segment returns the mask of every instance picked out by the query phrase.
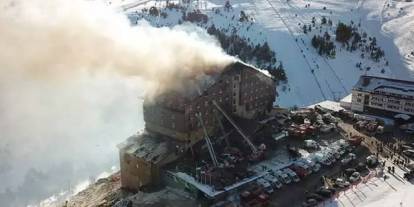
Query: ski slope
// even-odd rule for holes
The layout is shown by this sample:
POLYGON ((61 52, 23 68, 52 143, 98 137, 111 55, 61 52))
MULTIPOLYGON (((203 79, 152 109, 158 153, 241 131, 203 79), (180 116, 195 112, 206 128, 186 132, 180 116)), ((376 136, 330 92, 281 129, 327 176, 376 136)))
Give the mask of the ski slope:
MULTIPOLYGON (((350 93, 351 89, 361 74, 377 75, 398 78, 413 79, 414 54, 410 54, 414 47, 413 18, 414 14, 413 3, 401 2, 390 0, 266 0, 236 0, 230 1, 234 10, 232 14, 217 15, 212 12, 212 8, 223 8, 225 1, 221 0, 200 1, 200 5, 193 5, 193 9, 199 9, 210 17, 208 24, 213 24, 222 28, 236 27, 239 35, 250 39, 255 43, 262 43, 266 40, 277 55, 277 59, 283 63, 288 79, 288 83, 279 85, 278 90, 279 96, 276 103, 282 106, 305 106, 325 100, 338 100, 350 93), (385 51, 385 58, 377 62, 367 59, 361 59, 359 51, 349 52, 343 49, 337 43, 336 58, 332 59, 320 56, 311 45, 312 36, 319 33, 318 30, 305 35, 302 30, 302 25, 311 23, 313 16, 319 22, 322 16, 331 19, 335 25, 339 21, 346 23, 354 22, 361 24, 361 30, 376 38, 378 43, 385 51), (247 31, 245 25, 230 20, 231 16, 237 15, 242 10, 254 18, 255 22, 251 30, 247 31), (369 71, 359 69, 354 66, 361 61, 364 68, 369 67, 369 71), (389 65, 384 64, 388 61, 389 65)), ((165 1, 146 1, 120 0, 116 5, 124 8, 128 6, 126 13, 136 12, 138 15, 142 9, 155 5, 161 6, 165 1), (129 6, 137 4, 136 8, 129 6)), ((158 18, 144 18, 155 26, 172 26, 176 25, 181 14, 171 14, 166 19, 158 18)), ((320 31, 334 34, 334 28, 322 27, 320 31)))

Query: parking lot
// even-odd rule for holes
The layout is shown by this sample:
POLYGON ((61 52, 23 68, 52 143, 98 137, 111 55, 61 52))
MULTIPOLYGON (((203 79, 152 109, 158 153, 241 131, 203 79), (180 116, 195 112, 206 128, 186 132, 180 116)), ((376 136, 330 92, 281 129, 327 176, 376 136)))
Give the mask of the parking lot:
MULTIPOLYGON (((270 206, 278 206, 282 207, 287 206, 301 206, 302 202, 306 200, 306 194, 317 190, 323 185, 322 176, 329 177, 335 177, 340 174, 341 174, 344 169, 340 162, 338 161, 329 166, 323 166, 318 172, 310 174, 310 175, 302 179, 300 182, 287 185, 283 185, 282 188, 278 189, 272 194, 271 199, 270 206)), ((354 163, 363 162, 368 155, 370 155, 369 149, 363 146, 358 147, 352 152, 357 155, 354 163)), ((332 142, 344 137, 337 133, 333 133, 320 138, 318 141, 321 145, 328 146, 332 142)), ((293 142, 289 142, 290 144, 293 142)))

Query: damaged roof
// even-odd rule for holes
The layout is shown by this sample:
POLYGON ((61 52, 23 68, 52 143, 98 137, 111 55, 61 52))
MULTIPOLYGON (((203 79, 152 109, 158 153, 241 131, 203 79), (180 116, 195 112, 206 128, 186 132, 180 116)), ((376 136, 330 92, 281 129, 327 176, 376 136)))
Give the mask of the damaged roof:
POLYGON ((155 163, 159 163, 171 155, 177 147, 181 147, 181 144, 173 140, 169 139, 165 139, 145 132, 141 132, 134 135, 128 138, 125 142, 118 145, 118 148, 123 149, 126 153, 145 160, 145 161, 155 163))
POLYGON ((253 70, 259 74, 264 75, 260 78, 272 78, 271 74, 267 70, 263 70, 255 67, 252 65, 245 63, 241 61, 237 61, 228 65, 222 70, 220 72, 204 74, 201 75, 192 80, 189 80, 183 83, 185 87, 178 89, 178 91, 171 90, 157 97, 157 101, 162 103, 165 105, 171 105, 171 108, 175 108, 178 110, 182 109, 187 101, 190 101, 197 97, 201 96, 204 92, 206 90, 217 82, 221 76, 221 74, 225 73, 231 70, 253 70), (172 102, 171 104, 167 102, 172 102))

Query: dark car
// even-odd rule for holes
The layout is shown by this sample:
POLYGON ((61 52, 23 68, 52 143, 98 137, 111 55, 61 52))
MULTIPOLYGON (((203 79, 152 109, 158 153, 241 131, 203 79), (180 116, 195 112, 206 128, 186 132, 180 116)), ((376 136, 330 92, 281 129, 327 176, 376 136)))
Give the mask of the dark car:
POLYGON ((306 196, 307 199, 314 199, 320 202, 326 199, 320 195, 315 193, 312 193, 306 196))
POLYGON ((325 198, 330 198, 333 194, 331 190, 323 188, 322 188, 320 189, 316 192, 316 193, 321 196, 325 198))
POLYGON ((344 172, 347 177, 351 176, 355 171, 356 173, 356 169, 352 168, 348 168, 344 170, 344 172))
POLYGON ((302 205, 304 207, 312 207, 317 206, 318 202, 317 200, 313 199, 307 199, 307 201, 303 202, 302 205))

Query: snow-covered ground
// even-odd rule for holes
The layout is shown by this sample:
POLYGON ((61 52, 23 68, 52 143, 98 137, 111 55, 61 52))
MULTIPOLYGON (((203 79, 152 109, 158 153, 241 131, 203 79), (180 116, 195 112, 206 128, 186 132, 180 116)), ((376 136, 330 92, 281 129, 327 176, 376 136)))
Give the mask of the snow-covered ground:
MULTIPOLYGON (((408 207, 413 206, 414 200, 414 188, 413 181, 409 182, 403 178, 404 171, 403 171, 395 165, 396 173, 393 175, 387 173, 388 179, 385 180, 382 178, 375 177, 370 179, 367 183, 361 183, 356 186, 352 189, 340 193, 338 198, 334 200, 328 201, 319 206, 332 207, 404 207, 408 207)), ((387 166, 390 164, 388 161, 387 166)))
MULTIPOLYGON (((414 47, 412 26, 414 21, 412 17, 414 14, 413 3, 401 2, 390 0, 381 1, 375 0, 250 0, 230 0, 235 12, 227 15, 215 15, 211 8, 223 8, 225 0, 208 0, 202 2, 197 6, 193 6, 209 16, 209 23, 223 28, 236 26, 238 35, 248 38, 255 43, 269 42, 271 48, 276 52, 278 61, 282 61, 287 74, 288 84, 281 84, 278 88, 279 97, 277 103, 283 106, 306 106, 326 99, 337 100, 347 95, 361 74, 369 74, 408 79, 413 79, 413 69, 414 54, 410 54, 414 47), (348 24, 352 21, 361 24, 361 31, 365 31, 368 35, 376 38, 379 46, 385 50, 385 59, 375 62, 366 58, 362 60, 358 51, 352 53, 340 48, 341 46, 337 44, 336 58, 332 59, 319 56, 310 43, 313 34, 317 34, 319 30, 305 35, 302 31, 302 25, 311 23, 312 17, 315 17, 318 23, 323 15, 335 24, 340 21, 348 24), (232 21, 231 16, 237 15, 242 10, 256 19, 250 30, 246 29, 249 25, 232 21), (364 68, 371 67, 369 71, 359 69, 354 66, 361 61, 364 68), (389 61, 388 67, 384 61, 389 61)), ((136 7, 131 7, 133 1, 111 0, 112 4, 126 9, 127 13, 135 12, 140 13, 142 8, 165 3, 164 1, 153 1, 139 0, 135 1, 136 7)), ((144 18, 156 26, 171 26, 177 24, 182 13, 175 15, 169 15, 166 19, 158 18, 144 18)), ((322 27, 321 32, 334 33, 333 29, 328 27, 322 27)))

